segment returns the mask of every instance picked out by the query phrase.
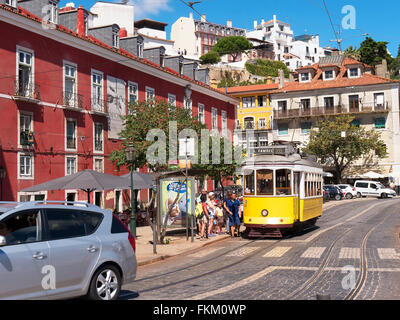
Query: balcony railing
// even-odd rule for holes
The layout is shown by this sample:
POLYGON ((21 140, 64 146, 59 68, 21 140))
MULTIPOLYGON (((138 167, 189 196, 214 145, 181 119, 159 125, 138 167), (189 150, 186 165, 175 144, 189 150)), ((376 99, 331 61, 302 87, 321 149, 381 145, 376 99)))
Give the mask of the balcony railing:
POLYGON ((14 98, 18 99, 22 99, 27 100, 25 99, 34 100, 40 100, 40 86, 27 81, 23 81, 15 80, 14 84, 14 98))
POLYGON ((369 104, 359 105, 358 108, 355 106, 345 106, 339 105, 328 107, 299 108, 293 109, 278 110, 274 110, 274 119, 280 119, 298 117, 304 117, 317 116, 330 115, 350 113, 362 113, 381 112, 385 112, 390 110, 390 106, 388 102, 378 105, 369 104))
POLYGON ((32 146, 34 143, 34 134, 32 131, 26 130, 20 132, 20 145, 23 146, 32 146))
POLYGON ((246 122, 243 124, 236 124, 234 128, 236 130, 243 130, 241 131, 250 130, 268 130, 272 129, 266 124, 265 125, 263 124, 251 122, 246 122))
POLYGON ((93 112, 102 113, 106 113, 106 101, 102 100, 104 99, 99 99, 95 97, 92 97, 91 102, 91 109, 93 112))
POLYGON ((83 97, 82 95, 67 91, 64 91, 63 94, 63 106, 67 108, 78 109, 82 109, 83 105, 83 97))

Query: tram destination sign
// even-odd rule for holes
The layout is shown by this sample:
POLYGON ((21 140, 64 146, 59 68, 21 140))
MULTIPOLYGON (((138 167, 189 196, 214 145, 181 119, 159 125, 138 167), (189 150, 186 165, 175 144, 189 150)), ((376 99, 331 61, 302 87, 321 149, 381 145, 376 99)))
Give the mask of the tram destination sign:
POLYGON ((255 148, 255 152, 258 154, 263 155, 278 155, 287 157, 292 154, 293 154, 295 150, 294 149, 291 145, 288 145, 284 146, 273 146, 259 147, 255 148))

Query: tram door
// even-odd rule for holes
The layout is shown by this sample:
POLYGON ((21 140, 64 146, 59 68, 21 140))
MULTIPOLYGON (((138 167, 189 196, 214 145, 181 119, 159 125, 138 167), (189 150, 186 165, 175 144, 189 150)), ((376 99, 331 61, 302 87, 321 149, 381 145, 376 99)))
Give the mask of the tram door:
MULTIPOLYGON (((294 214, 298 213, 297 214, 297 220, 300 220, 300 208, 301 210, 300 203, 300 172, 294 172, 293 186, 294 190, 293 189, 293 194, 296 195, 294 199, 294 211, 293 209, 294 214)), ((296 216, 295 216, 295 220, 296 220, 296 216)))

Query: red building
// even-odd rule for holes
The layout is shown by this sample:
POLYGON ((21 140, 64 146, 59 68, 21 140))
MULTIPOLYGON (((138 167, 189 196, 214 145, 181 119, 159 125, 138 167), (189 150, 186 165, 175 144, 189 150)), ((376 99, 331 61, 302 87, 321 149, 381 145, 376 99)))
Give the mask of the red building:
MULTIPOLYGON (((194 116, 202 111, 205 124, 210 128, 214 119, 219 129, 226 126, 232 130, 234 125, 236 100, 197 80, 192 79, 169 68, 155 64, 119 47, 125 38, 119 36, 119 28, 116 24, 101 30, 104 36, 100 41, 92 35, 100 29, 88 26, 86 16, 91 13, 82 8, 68 10, 77 14, 76 28, 70 29, 55 23, 44 23, 41 18, 20 7, 0 4, 0 26, 3 36, 0 46, 0 146, 0 165, 7 174, 1 181, 3 191, 1 196, 3 200, 22 201, 40 199, 56 200, 65 199, 86 201, 86 193, 76 190, 46 192, 39 194, 25 194, 20 191, 31 186, 85 169, 100 170, 110 174, 123 174, 128 172, 118 171, 108 158, 108 154, 120 146, 121 142, 117 135, 123 125, 118 115, 127 113, 127 102, 152 98, 165 99, 181 107, 191 108, 194 116), (185 88, 190 88, 192 96, 185 98, 185 88), (106 43, 109 35, 112 42, 106 43)), ((108 209, 122 204, 123 191, 111 191, 94 193, 94 200, 108 209)), ((212 181, 208 181, 208 188, 213 189, 212 181)))

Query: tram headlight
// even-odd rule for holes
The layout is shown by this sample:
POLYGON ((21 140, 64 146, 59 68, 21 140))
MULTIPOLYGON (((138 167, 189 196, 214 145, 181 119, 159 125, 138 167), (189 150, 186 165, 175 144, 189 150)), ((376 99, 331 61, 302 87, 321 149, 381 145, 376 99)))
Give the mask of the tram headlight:
POLYGON ((264 217, 268 216, 268 212, 269 214, 268 210, 265 209, 261 211, 261 215, 264 217))

